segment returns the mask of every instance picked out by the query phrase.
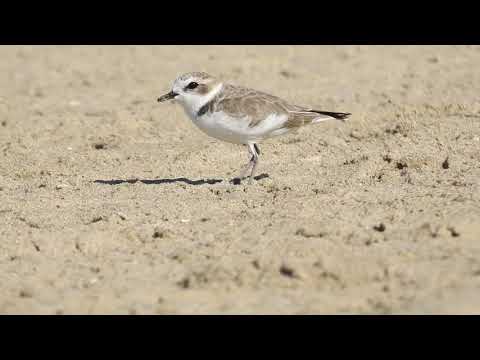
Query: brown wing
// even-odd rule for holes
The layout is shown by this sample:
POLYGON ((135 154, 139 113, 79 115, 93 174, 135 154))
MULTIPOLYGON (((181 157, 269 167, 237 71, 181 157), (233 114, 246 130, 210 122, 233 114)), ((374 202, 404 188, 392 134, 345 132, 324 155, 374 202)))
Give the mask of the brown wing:
POLYGON ((352 114, 348 113, 332 112, 315 110, 311 109, 302 109, 304 110, 290 112, 290 115, 284 127, 289 128, 296 128, 312 123, 315 119, 315 122, 332 119, 336 119, 339 120, 344 121, 352 114))
POLYGON ((239 118, 244 117, 246 111, 250 116, 250 120, 249 127, 254 127, 273 113, 287 115, 287 120, 282 127, 293 129, 312 123, 313 120, 334 118, 342 120, 351 114, 327 112, 315 110, 291 104, 280 98, 263 92, 239 86, 234 86, 226 84, 222 93, 222 97, 215 102, 215 111, 223 111, 233 117, 239 118))
POLYGON ((222 97, 216 102, 215 111, 223 111, 233 117, 244 117, 246 111, 250 116, 250 120, 249 127, 254 127, 273 113, 286 115, 290 118, 295 111, 302 111, 301 107, 289 104, 284 100, 275 96, 255 90, 238 86, 225 85, 222 97))
POLYGON ((288 120, 286 122, 284 127, 287 128, 293 129, 294 128, 298 128, 305 125, 312 123, 312 121, 321 117, 318 113, 314 113, 309 111, 310 110, 303 110, 299 111, 296 111, 290 112, 288 120))

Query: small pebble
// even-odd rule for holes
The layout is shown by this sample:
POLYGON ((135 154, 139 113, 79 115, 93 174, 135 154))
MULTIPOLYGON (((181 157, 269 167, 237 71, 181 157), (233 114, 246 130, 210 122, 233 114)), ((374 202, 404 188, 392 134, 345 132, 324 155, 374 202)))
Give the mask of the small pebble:
POLYGON ((188 289, 190 286, 190 279, 187 277, 186 277, 181 280, 177 282, 177 285, 182 288, 184 289, 188 289))
POLYGON ((101 216, 97 216, 93 218, 90 223, 96 223, 103 220, 103 217, 101 216))
POLYGON ((32 298, 33 296, 33 292, 29 289, 22 289, 21 291, 20 289, 19 296, 22 298, 32 298))
POLYGON ((127 220, 127 216, 124 214, 120 212, 117 213, 117 214, 120 218, 122 220, 127 220))
POLYGON ((106 148, 106 144, 104 143, 96 143, 95 145, 94 143, 94 148, 98 150, 104 149, 106 148))
POLYGON ((168 233, 168 232, 163 229, 157 227, 157 228, 154 229, 153 238, 163 238, 167 237, 168 233))
POLYGON ((449 161, 448 157, 443 161, 442 166, 442 168, 445 169, 449 169, 449 161))
POLYGON ((281 275, 292 278, 297 278, 299 277, 295 270, 291 267, 285 264, 282 264, 279 270, 281 275))

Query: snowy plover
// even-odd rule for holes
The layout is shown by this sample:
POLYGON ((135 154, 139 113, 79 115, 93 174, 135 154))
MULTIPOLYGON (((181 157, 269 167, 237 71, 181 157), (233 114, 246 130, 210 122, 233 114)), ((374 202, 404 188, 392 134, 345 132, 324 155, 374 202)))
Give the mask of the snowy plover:
POLYGON ((250 168, 251 170, 249 176, 251 181, 254 175, 260 153, 258 143, 265 139, 288 133, 305 125, 316 123, 331 119, 344 120, 351 114, 347 113, 321 111, 291 104, 284 100, 260 91, 225 83, 210 75, 202 72, 191 72, 180 76, 176 79, 170 92, 158 98, 158 102, 173 99, 181 104, 193 123, 209 136, 231 143, 247 145, 251 158, 247 165, 241 171, 239 179, 244 179, 250 168))

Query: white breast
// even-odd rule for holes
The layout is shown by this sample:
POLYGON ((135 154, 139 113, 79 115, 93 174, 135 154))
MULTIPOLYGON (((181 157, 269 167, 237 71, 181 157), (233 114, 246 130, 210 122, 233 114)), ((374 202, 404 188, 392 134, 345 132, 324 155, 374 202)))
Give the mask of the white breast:
POLYGON ((248 127, 250 122, 247 116, 243 118, 234 118, 222 112, 217 112, 213 113, 207 113, 202 116, 198 117, 193 114, 189 114, 192 122, 208 135, 221 140, 237 144, 247 144, 250 142, 258 142, 266 138, 286 133, 286 129, 279 129, 287 119, 287 115, 281 115, 273 114, 269 116, 255 127, 248 127))

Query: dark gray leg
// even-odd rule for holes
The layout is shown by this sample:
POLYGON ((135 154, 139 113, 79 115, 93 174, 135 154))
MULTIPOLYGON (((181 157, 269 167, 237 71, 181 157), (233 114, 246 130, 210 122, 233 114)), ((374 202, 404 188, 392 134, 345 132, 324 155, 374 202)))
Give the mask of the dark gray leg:
POLYGON ((257 144, 249 144, 249 148, 251 153, 252 153, 252 158, 250 161, 250 163, 254 164, 252 165, 252 169, 250 175, 249 184, 251 184, 253 180, 255 172, 258 162, 260 152, 258 147, 257 144))
POLYGON ((253 166, 254 162, 254 156, 250 147, 247 144, 249 152, 252 156, 249 162, 244 166, 240 172, 238 179, 242 180, 245 178, 248 171, 253 166))
POLYGON ((241 180, 245 179, 247 172, 251 169, 249 176, 249 183, 251 184, 254 176, 260 152, 259 148, 257 144, 252 143, 247 145, 248 147, 249 153, 251 154, 251 158, 249 162, 242 169, 238 178, 238 184, 241 180))

